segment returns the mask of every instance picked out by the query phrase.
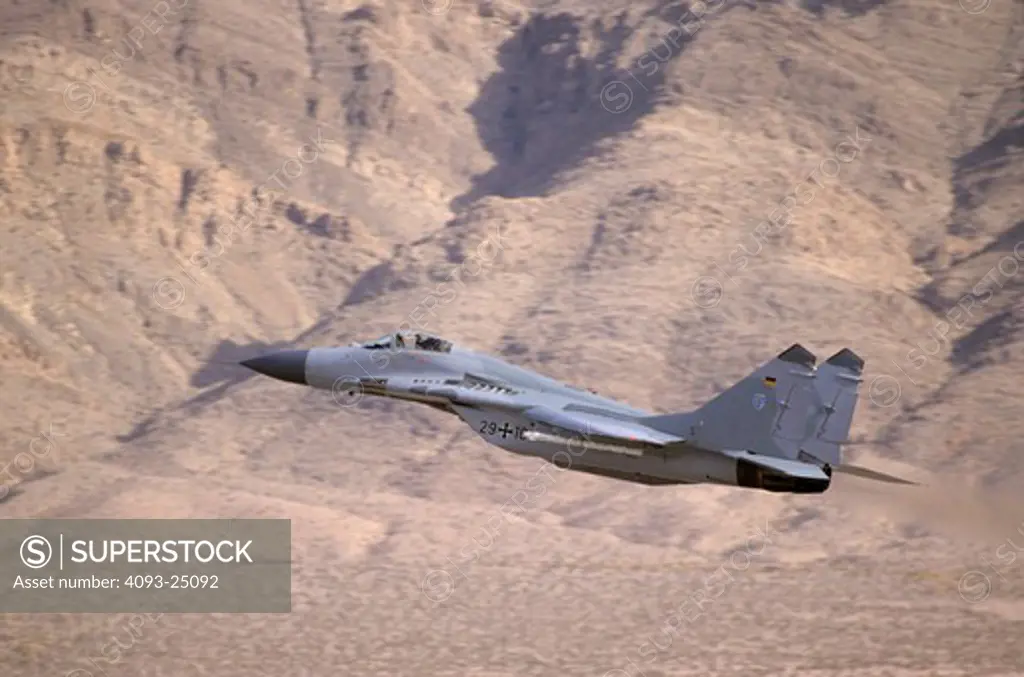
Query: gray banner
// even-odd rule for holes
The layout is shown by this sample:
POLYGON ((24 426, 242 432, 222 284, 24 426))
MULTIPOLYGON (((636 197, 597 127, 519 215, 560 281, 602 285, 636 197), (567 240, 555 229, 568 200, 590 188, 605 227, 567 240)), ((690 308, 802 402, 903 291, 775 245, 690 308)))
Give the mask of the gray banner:
POLYGON ((291 523, 287 519, 125 519, 40 520, 0 519, 0 613, 287 613, 291 611, 291 523))

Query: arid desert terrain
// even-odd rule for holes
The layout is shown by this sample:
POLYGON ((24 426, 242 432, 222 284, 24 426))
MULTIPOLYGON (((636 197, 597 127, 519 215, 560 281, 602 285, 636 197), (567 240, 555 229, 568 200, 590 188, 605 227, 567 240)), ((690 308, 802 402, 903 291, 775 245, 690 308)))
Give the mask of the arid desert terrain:
POLYGON ((286 615, 0 615, 0 671, 13 677, 595 676, 1024 676, 1024 4, 1019 0, 549 1, 417 0, 0 0, 0 444, 2 517, 275 517, 292 519, 293 612, 286 615), (712 486, 651 488, 564 471, 490 447, 459 422, 422 406, 384 401, 347 402, 239 369, 237 361, 268 352, 369 340, 401 327, 415 327, 655 412, 693 408, 797 341, 824 358, 848 345, 867 363, 848 459, 924 483, 908 489, 840 476, 824 496, 790 496, 712 486), (500 506, 528 486, 527 510, 507 517, 500 506))

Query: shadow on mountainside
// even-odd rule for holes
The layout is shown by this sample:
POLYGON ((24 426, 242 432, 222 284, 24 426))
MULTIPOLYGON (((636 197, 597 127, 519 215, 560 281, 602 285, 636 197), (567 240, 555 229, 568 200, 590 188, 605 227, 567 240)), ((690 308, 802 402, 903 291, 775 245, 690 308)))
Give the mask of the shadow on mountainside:
POLYGON ((139 440, 155 430, 162 417, 170 413, 179 412, 193 415, 223 399, 231 389, 259 375, 238 364, 243 360, 283 350, 299 348, 307 341, 329 325, 333 317, 327 316, 319 320, 292 340, 270 342, 256 341, 241 345, 230 339, 222 341, 215 347, 206 361, 191 375, 190 386, 206 389, 175 405, 155 410, 137 424, 128 432, 115 438, 121 443, 127 443, 139 440))
POLYGON ((587 25, 581 17, 566 13, 534 15, 498 49, 498 71, 483 84, 474 103, 467 110, 474 119, 478 134, 496 163, 489 171, 475 177, 469 191, 453 199, 450 207, 456 212, 486 196, 531 197, 545 194, 557 174, 574 167, 595 152, 598 143, 631 130, 638 120, 652 111, 664 89, 666 66, 680 57, 690 44, 734 7, 754 8, 752 4, 724 0, 711 4, 702 18, 690 12, 687 2, 665 2, 643 15, 669 23, 658 40, 626 69, 617 67, 637 29, 627 24, 628 12, 623 12, 608 21, 595 21, 587 25), (592 58, 584 56, 593 41, 601 45, 592 58))
POLYGON ((802 8, 820 17, 824 15, 827 9, 833 8, 843 12, 846 16, 853 17, 863 16, 880 7, 888 4, 890 0, 804 0, 800 3, 802 8))
MULTIPOLYGON (((962 323, 956 328, 966 330, 953 342, 950 362, 962 374, 1002 361, 1001 353, 1018 342, 1024 323, 1024 282, 1019 275, 1021 247, 1024 242, 1024 221, 1011 211, 1002 216, 993 214, 990 218, 991 225, 981 232, 991 237, 984 245, 954 261, 948 268, 940 269, 930 281, 919 289, 917 298, 939 316, 938 320, 962 323)), ((984 140, 952 160, 951 185, 954 201, 946 229, 947 234, 957 236, 974 235, 976 220, 1000 188, 1020 176, 1022 159, 1020 152, 1024 144, 1024 75, 1004 92, 1007 114, 989 119, 984 140)))

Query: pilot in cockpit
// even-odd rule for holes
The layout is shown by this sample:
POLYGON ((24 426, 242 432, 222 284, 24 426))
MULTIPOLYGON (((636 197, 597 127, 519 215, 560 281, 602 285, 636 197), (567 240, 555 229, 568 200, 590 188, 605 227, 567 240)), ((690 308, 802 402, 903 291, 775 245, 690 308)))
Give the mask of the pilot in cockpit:
POLYGON ((416 347, 422 350, 429 351, 435 351, 440 349, 440 341, 432 336, 427 336, 416 334, 416 347))

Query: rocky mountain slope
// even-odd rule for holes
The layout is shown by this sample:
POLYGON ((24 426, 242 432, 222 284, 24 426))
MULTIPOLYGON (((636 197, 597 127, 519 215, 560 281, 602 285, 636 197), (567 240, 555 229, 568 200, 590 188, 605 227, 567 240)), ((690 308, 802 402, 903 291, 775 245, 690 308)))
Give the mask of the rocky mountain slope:
MULTIPOLYGON (((696 642, 676 645, 643 674, 820 674, 1007 674, 1021 663, 999 638, 1019 634, 1021 570, 1000 573, 987 604, 970 606, 957 594, 958 578, 1024 524, 1021 402, 1024 233, 1024 4, 1004 1, 806 2, 457 2, 389 3, 64 0, 8 3, 0 9, 0 359, 5 516, 282 516, 294 519, 296 613, 285 619, 163 617, 116 668, 144 674, 334 673, 421 674, 421 660, 438 674, 611 674, 680 601, 767 520, 777 537, 758 566, 691 627, 696 642), (424 576, 463 548, 539 467, 488 447, 461 424, 410 405, 363 401, 350 406, 242 371, 232 363, 273 349, 366 339, 411 324, 657 412, 692 408, 795 340, 825 357, 848 345, 868 361, 852 458, 931 483, 914 495, 842 480, 824 498, 778 497, 712 487, 654 490, 576 474, 560 475, 513 521, 444 606, 429 605, 420 588, 424 576), (865 653, 839 641, 852 634, 878 650, 865 653), (833 592, 820 609, 805 595, 822 588, 833 592), (435 289, 447 279, 458 293, 440 301, 435 289), (912 609, 920 623, 903 626, 900 609, 912 609)), ((122 618, 8 617, 0 629, 16 650, 17 675, 73 670, 122 618)))

